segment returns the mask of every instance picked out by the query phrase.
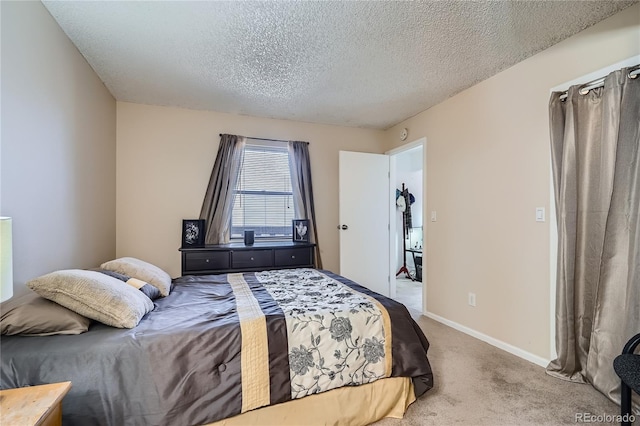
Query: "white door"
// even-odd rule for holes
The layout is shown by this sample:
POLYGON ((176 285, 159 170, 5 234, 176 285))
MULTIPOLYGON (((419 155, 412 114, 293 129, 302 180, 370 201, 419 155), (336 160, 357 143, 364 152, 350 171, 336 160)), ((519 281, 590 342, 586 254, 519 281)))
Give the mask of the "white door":
POLYGON ((386 155, 340 151, 339 156, 339 211, 340 257, 340 274, 378 293, 389 296, 390 263, 389 258, 389 193, 390 189, 389 172, 389 156, 386 155))

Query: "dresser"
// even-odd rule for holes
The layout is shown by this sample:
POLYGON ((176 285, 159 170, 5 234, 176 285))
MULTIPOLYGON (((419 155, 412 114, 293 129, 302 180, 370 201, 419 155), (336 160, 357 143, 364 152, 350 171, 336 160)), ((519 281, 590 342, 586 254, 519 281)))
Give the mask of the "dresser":
POLYGON ((2 425, 39 426, 58 426, 62 425, 62 400, 71 388, 71 382, 56 383, 12 389, 8 389, 0 391, 0 412, 2 425))
POLYGON ((181 275, 200 275, 222 273, 252 271, 306 267, 314 267, 314 250, 315 244, 295 242, 257 242, 251 246, 246 246, 242 243, 234 243, 219 245, 208 245, 196 248, 192 247, 179 249, 182 257, 181 275))

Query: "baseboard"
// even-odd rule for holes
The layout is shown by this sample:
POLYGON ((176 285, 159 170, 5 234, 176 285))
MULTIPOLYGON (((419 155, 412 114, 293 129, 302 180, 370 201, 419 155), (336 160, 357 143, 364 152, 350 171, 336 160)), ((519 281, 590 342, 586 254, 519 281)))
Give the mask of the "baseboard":
POLYGON ((430 312, 426 312, 424 315, 436 321, 462 332, 485 342, 491 345, 517 356, 542 367, 546 367, 550 361, 546 359, 509 344, 462 325, 455 322, 439 316, 430 312))

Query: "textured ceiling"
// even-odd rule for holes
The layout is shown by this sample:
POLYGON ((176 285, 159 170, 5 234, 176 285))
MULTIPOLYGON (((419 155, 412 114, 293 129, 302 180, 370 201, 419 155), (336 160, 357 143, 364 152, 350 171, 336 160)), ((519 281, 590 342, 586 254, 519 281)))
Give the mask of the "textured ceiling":
POLYGON ((134 1, 43 1, 45 6, 84 56, 117 100, 148 104, 165 105, 310 122, 384 129, 414 115, 631 5, 635 1, 428 1, 402 2, 380 1, 306 1, 302 2, 268 1, 207 2, 169 1, 144 2, 134 1))

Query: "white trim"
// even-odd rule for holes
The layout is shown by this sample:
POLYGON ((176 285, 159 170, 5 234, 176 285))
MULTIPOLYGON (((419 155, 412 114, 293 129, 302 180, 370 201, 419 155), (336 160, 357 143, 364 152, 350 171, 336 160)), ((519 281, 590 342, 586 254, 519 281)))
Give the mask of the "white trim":
POLYGON ((556 331, 556 298, 557 276, 557 262, 558 244, 557 221, 555 199, 551 153, 549 151, 550 171, 550 196, 549 221, 550 265, 550 284, 549 288, 550 304, 550 359, 557 359, 557 350, 555 337, 556 331))
POLYGON ((246 136, 246 140, 245 144, 251 146, 264 147, 268 147, 282 149, 288 149, 288 142, 284 141, 276 140, 271 140, 255 139, 247 137, 246 136))
POLYGON ((421 146, 426 147, 426 143, 427 143, 426 137, 423 137, 409 143, 385 152, 386 155, 395 155, 412 149, 421 146))
POLYGON ((427 149, 427 139, 422 137, 423 151, 423 199, 422 212, 423 216, 422 218, 423 230, 422 234, 423 244, 422 267, 422 281, 423 285, 422 298, 422 312, 427 312, 427 308, 428 286, 426 262, 427 256, 427 245, 428 225, 430 218, 427 211, 427 192, 427 160, 428 156, 427 149))
POLYGON ((565 91, 572 85, 588 83, 590 81, 604 77, 612 72, 622 68, 636 65, 640 63, 640 54, 632 57, 609 66, 603 68, 556 86, 551 89, 551 92, 560 91, 565 91))
POLYGON ((396 225, 395 221, 396 209, 395 184, 396 174, 396 160, 394 156, 386 154, 389 159, 389 234, 388 232, 389 240, 389 283, 388 281, 390 298, 395 299, 397 294, 396 275, 397 254, 396 245, 396 233, 395 229, 396 225))
POLYGON ((512 354, 540 366, 545 367, 549 364, 549 360, 536 355, 514 346, 499 340, 467 327, 439 316, 430 312, 426 312, 425 316, 450 327, 483 341, 489 344, 512 354))

